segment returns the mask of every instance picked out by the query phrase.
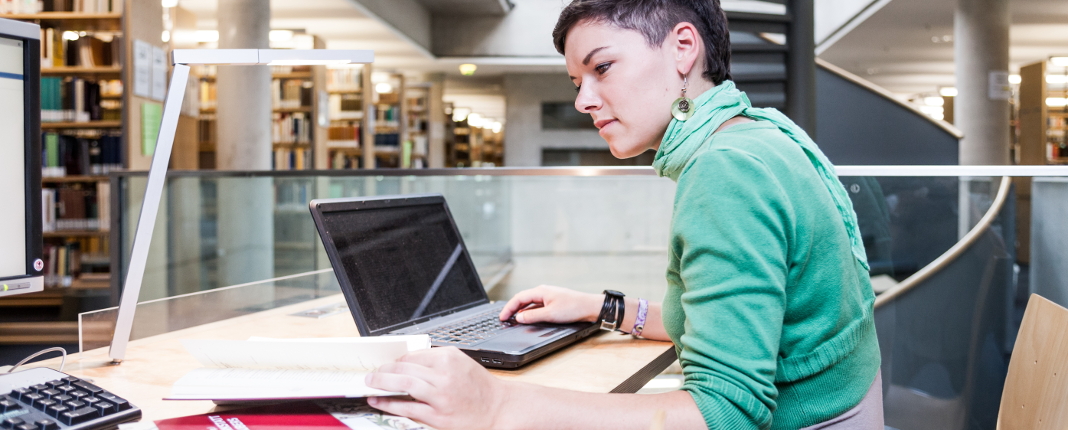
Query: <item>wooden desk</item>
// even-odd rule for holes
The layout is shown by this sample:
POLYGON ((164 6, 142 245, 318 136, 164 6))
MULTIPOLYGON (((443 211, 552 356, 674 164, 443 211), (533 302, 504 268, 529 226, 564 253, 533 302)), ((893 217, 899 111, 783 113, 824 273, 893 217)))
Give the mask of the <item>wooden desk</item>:
MULTIPOLYGON (((253 336, 284 338, 319 337, 351 337, 360 335, 351 317, 347 312, 319 319, 288 315, 305 310, 345 301, 340 294, 133 341, 128 347, 125 361, 120 365, 111 365, 105 347, 69 357, 64 371, 78 377, 91 378, 96 384, 124 397, 143 410, 143 420, 155 420, 211 412, 216 405, 208 401, 164 401, 173 383, 186 373, 201 366, 180 344, 180 339, 226 339, 243 340, 253 336)), ((493 374, 504 379, 590 392, 635 392, 674 361, 676 357, 672 343, 633 339, 620 333, 601 333, 517 370, 492 370, 493 374)), ((59 358, 36 363, 30 367, 45 366, 58 368, 59 358)))

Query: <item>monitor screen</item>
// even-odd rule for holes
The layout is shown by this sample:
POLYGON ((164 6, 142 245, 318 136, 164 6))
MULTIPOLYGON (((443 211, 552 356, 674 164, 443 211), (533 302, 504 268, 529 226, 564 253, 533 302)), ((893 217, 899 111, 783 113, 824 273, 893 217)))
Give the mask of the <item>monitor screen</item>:
POLYGON ((27 231, 26 214, 26 148, 25 111, 24 40, 0 36, 0 155, 0 201, 4 205, 0 212, 0 278, 26 276, 26 235, 27 231))
POLYGON ((438 203, 430 204, 325 212, 322 216, 323 227, 329 232, 343 269, 351 285, 362 314, 370 330, 374 331, 443 313, 484 300, 486 296, 468 255, 445 207, 438 203))

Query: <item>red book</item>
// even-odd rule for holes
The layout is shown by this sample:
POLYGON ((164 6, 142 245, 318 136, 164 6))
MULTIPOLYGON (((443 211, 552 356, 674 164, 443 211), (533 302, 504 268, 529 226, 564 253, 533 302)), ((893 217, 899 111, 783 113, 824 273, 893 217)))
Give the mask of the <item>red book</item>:
POLYGON ((346 399, 346 400, 312 402, 298 402, 229 410, 198 415, 161 420, 153 423, 145 422, 120 425, 120 430, 272 430, 289 429, 336 430, 367 430, 382 429, 405 430, 434 430, 406 418, 385 415, 367 405, 364 399, 346 399))

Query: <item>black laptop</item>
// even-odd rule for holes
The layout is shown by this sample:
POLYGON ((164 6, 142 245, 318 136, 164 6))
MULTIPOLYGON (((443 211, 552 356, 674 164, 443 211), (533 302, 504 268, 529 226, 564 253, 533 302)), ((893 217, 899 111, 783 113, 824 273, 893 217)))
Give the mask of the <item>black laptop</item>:
POLYGON ((588 336, 598 329, 593 323, 526 325, 498 320, 504 302, 490 302, 444 199, 440 194, 422 195, 385 196, 314 200, 310 202, 311 213, 349 307, 362 336, 429 334, 434 346, 456 346, 486 367, 516 368, 569 344, 588 336))

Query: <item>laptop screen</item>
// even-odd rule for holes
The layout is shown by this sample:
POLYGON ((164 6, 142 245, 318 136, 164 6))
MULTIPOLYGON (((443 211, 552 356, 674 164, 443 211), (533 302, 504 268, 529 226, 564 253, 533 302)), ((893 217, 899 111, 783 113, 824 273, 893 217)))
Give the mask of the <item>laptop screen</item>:
POLYGON ((428 204, 323 212, 322 217, 323 227, 328 231, 337 251, 339 261, 352 286, 355 297, 369 329, 373 331, 438 314, 485 299, 485 294, 444 205, 428 204))

